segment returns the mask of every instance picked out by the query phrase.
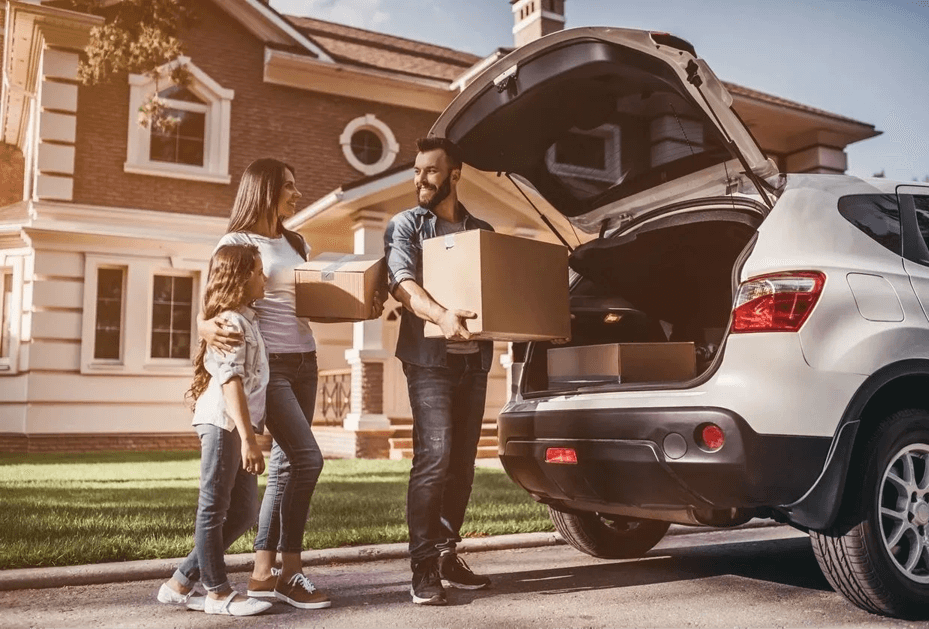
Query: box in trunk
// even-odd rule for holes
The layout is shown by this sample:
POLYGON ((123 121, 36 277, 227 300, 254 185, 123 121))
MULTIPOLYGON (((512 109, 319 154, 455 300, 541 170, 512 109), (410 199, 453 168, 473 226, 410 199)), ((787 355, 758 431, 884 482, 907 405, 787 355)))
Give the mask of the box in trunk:
POLYGON ((375 254, 358 255, 354 254, 324 253, 295 268, 296 315, 302 317, 308 317, 311 321, 327 323, 361 321, 374 318, 374 293, 379 289, 386 298, 386 264, 383 256, 375 254))
MULTIPOLYGON (((505 341, 524 341, 566 338, 570 336, 570 316, 568 286, 568 250, 560 245, 482 230, 473 230, 429 239, 423 242, 423 288, 444 308, 473 311, 478 318, 466 321, 473 338, 505 341)), ((424 336, 435 338, 443 336, 438 325, 426 322, 424 336)))
POLYGON ((683 381, 695 377, 695 344, 688 342, 659 342, 654 343, 619 343, 553 348, 549 349, 547 354, 549 385, 555 387, 589 385, 604 383, 683 381))

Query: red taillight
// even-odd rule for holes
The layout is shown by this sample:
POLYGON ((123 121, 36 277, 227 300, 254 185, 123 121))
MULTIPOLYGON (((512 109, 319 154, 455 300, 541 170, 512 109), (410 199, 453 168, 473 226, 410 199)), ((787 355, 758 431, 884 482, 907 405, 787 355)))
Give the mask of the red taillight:
POLYGON ((572 448, 549 448, 546 450, 545 463, 571 464, 577 464, 577 458, 575 450, 572 448))
POLYGON ((705 424, 699 431, 699 440, 706 449, 713 451, 721 449, 725 442, 725 435, 722 429, 718 426, 714 424, 705 424))
POLYGON ((821 293, 825 280, 825 274, 818 272, 794 272, 774 274, 753 278, 740 285, 733 313, 732 333, 756 332, 797 331, 803 324, 815 305, 821 293))

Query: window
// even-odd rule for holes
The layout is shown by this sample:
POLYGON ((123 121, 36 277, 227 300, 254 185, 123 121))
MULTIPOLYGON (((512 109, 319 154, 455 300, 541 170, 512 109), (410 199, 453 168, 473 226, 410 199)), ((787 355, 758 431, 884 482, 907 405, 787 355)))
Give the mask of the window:
POLYGON ((192 351, 196 338, 195 322, 200 302, 200 278, 205 277, 207 262, 190 260, 179 257, 124 257, 89 254, 85 257, 84 310, 81 355, 81 372, 87 374, 110 373, 133 374, 190 375, 192 351))
POLYGON ((916 213, 917 223, 922 236, 928 248, 929 246, 929 196, 914 195, 913 197, 916 213))
POLYGON ((130 93, 130 118, 125 171, 130 173, 228 184, 231 180, 229 173, 229 149, 231 102, 235 92, 222 87, 197 67, 186 57, 181 57, 157 70, 157 77, 145 75, 129 75, 130 93), (138 112, 153 98, 157 98, 163 107, 164 115, 176 123, 165 128, 139 125, 138 112), (174 84, 170 78, 172 70, 180 64, 189 72, 190 82, 183 86, 174 84))
POLYGON ((897 254, 902 256, 902 243, 900 219, 900 213, 896 195, 892 194, 865 194, 861 195, 850 195, 839 198, 838 208, 841 215, 856 227, 881 245, 897 254))
POLYGON ((155 275, 153 285, 151 339, 151 358, 190 359, 191 347, 193 312, 193 278, 159 275, 155 275))
POLYGON ((175 123, 167 128, 153 128, 151 132, 149 158, 153 161, 200 166, 204 166, 207 105, 186 88, 175 86, 169 88, 161 91, 158 95, 167 106, 163 113, 175 123))
POLYGON ((12 320, 13 310, 12 306, 13 286, 13 274, 11 268, 0 269, 0 359, 9 360, 12 354, 12 343, 13 337, 12 320))
POLYGON ((119 360, 121 356, 121 343, 123 323, 124 270, 120 268, 100 268, 97 272, 97 282, 94 345, 94 358, 100 360, 119 360))
POLYGON ((366 175, 373 175, 384 171, 392 165, 399 151, 399 146, 390 128, 371 113, 353 120, 347 124, 340 138, 340 142, 346 160, 357 170, 366 175))

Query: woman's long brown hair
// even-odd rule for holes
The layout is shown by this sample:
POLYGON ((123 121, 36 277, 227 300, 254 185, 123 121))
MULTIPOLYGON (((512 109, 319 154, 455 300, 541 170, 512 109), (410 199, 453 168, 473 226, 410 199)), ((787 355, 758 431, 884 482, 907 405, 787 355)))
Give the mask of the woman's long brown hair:
MULTIPOLYGON (((210 260, 204 297, 203 316, 208 320, 227 310, 235 310, 246 304, 246 286, 257 261, 260 256, 256 246, 248 244, 231 244, 219 247, 210 260)), ((197 399, 206 390, 211 377, 205 368, 204 361, 207 346, 204 340, 200 338, 198 351, 194 360, 194 376, 186 397, 194 408, 197 399)))
POLYGON ((285 172, 289 170, 292 175, 297 176, 294 168, 285 162, 271 158, 259 158, 248 165, 241 178, 227 228, 228 232, 247 232, 253 230, 255 225, 262 223, 274 225, 301 257, 306 258, 305 243, 302 236, 291 230, 286 229, 277 213, 277 206, 285 184, 285 172))

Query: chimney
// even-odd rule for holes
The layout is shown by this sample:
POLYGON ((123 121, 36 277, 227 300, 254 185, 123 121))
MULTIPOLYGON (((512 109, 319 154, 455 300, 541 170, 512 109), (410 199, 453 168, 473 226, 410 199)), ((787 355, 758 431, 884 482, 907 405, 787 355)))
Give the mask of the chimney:
POLYGON ((513 33, 515 46, 519 47, 543 36, 563 29, 565 23, 564 0, 510 0, 514 19, 513 33))

